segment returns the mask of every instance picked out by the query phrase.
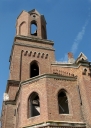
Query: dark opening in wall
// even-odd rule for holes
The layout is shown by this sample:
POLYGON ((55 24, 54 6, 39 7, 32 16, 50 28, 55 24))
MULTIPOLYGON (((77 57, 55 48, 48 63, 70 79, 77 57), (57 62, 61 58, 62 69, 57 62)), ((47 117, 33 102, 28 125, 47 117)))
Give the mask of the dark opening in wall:
POLYGON ((30 27, 30 34, 36 36, 37 36, 37 25, 35 21, 32 21, 30 27))
POLYGON ((38 75, 39 75, 39 67, 36 61, 33 61, 30 65, 30 77, 34 77, 38 75))
POLYGON ((66 94, 64 91, 61 91, 58 95, 58 100, 59 110, 59 114, 69 114, 68 101, 66 94))
POLYGON ((35 92, 33 92, 30 96, 28 102, 29 100, 29 110, 28 112, 29 114, 28 113, 29 117, 32 117, 40 115, 40 106, 39 97, 37 93, 35 92))

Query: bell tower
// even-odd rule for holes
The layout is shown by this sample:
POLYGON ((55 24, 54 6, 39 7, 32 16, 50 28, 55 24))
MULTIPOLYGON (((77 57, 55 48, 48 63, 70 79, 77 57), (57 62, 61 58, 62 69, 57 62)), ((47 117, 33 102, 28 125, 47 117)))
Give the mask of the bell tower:
POLYGON ((44 16, 39 14, 38 11, 37 12, 34 8, 33 10, 28 12, 24 11, 21 13, 17 19, 16 28, 16 32, 17 30, 16 35, 20 35, 33 37, 37 37, 43 39, 47 39, 46 26, 46 21, 44 17, 44 16), (35 27, 35 31, 34 29, 35 27))
POLYGON ((44 16, 40 14, 39 13, 39 12, 34 9, 33 10, 28 12, 24 11, 23 10, 19 16, 18 16, 16 24, 16 35, 14 39, 14 42, 13 47, 11 52, 10 61, 10 79, 22 81, 38 75, 50 72, 51 68, 50 69, 51 61, 52 63, 55 59, 54 54, 53 44, 54 45, 53 41, 47 40, 46 26, 46 22, 44 16))
MULTIPOLYGON (((19 120, 21 120, 19 116, 20 116, 21 105, 20 101, 21 99, 17 97, 19 92, 20 86, 21 86, 20 83, 32 79, 32 80, 37 78, 40 79, 40 76, 45 76, 44 74, 50 73, 51 71, 51 63, 55 61, 54 52, 54 47, 53 49, 54 42, 50 40, 47 40, 46 23, 46 21, 43 15, 42 15, 36 10, 34 9, 28 12, 24 11, 23 10, 17 18, 16 25, 16 34, 14 38, 14 42, 12 48, 9 61, 10 61, 10 75, 9 79, 7 83, 6 91, 5 92, 5 96, 7 95, 8 98, 4 97, 3 107, 2 114, 2 128, 16 128, 20 127, 19 123, 19 120)), ((31 100, 30 100, 31 96, 33 101, 31 103, 33 108, 31 114, 28 113, 28 115, 35 116, 35 115, 40 115, 39 109, 40 105, 39 101, 39 97, 38 93, 35 93, 36 91, 35 91, 32 96, 32 93, 30 97, 30 98, 28 98, 30 103, 31 100), (36 102, 38 99, 38 103, 36 102)), ((24 94, 25 95, 28 93, 24 94)))

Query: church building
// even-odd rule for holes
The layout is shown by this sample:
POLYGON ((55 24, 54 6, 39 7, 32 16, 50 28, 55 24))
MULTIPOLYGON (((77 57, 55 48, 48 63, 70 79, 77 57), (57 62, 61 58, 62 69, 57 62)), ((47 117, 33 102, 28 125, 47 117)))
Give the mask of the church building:
POLYGON ((17 18, 16 25, 16 34, 14 40, 9 61, 10 61, 10 74, 9 79, 7 82, 6 90, 5 90, 2 108, 1 121, 1 128, 91 128, 91 62, 89 62, 86 56, 81 52, 75 61, 72 52, 68 52, 68 62, 57 62, 55 59, 55 51, 53 46, 54 42, 47 39, 46 22, 44 15, 42 15, 36 10, 34 9, 28 12, 23 10, 17 18), (34 32, 32 31, 32 27, 36 28, 34 32))

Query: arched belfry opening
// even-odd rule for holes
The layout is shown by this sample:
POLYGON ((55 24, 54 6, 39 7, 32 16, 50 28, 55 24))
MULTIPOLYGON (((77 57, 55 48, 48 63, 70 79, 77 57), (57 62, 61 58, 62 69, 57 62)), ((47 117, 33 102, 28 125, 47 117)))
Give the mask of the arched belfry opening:
POLYGON ((67 99, 66 92, 63 90, 61 90, 58 95, 58 102, 59 110, 59 114, 69 114, 68 101, 68 97, 67 99))
POLYGON ((39 75, 39 67, 37 62, 36 61, 32 61, 30 64, 30 78, 34 77, 38 75, 39 75))
POLYGON ((36 21, 33 20, 30 25, 30 34, 34 36, 37 36, 37 25, 36 21))
POLYGON ((40 115, 40 102, 38 94, 35 92, 34 92, 29 96, 28 103, 28 117, 32 117, 40 115))

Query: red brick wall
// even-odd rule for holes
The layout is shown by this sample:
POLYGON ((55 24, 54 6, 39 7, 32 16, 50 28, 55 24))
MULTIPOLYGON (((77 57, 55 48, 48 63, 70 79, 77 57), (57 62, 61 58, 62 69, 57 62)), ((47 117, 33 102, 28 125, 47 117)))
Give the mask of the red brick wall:
POLYGON ((15 122, 14 117, 15 119, 14 115, 15 109, 15 105, 10 104, 4 105, 6 104, 3 104, 2 117, 2 128, 14 128, 15 122))
MULTIPOLYGON (((30 63, 34 60, 36 60, 39 64, 39 71, 40 69, 39 73, 40 72, 39 74, 50 73, 51 68, 51 64, 54 60, 55 59, 54 56, 54 51, 42 49, 28 47, 15 45, 14 48, 11 61, 10 74, 10 79, 13 80, 11 79, 16 80, 20 80, 20 73, 21 75, 21 79, 22 81, 30 78, 29 73, 30 75, 30 63), (32 50, 32 52, 31 56, 28 54, 31 52, 32 50), (42 55, 44 52, 44 56, 42 59, 42 55), (36 54, 34 57, 34 52, 36 52, 36 54), (40 55, 38 58, 38 53, 40 53, 40 55), (46 55, 48 54, 48 56, 46 59, 46 55), (20 66, 21 68, 21 74, 20 71, 20 66), (22 61, 21 59, 21 56, 22 56, 22 61), (22 53, 22 55, 21 55, 21 51, 22 53), (23 53, 22 51, 23 50, 23 53)), ((42 46, 45 47, 45 46, 46 45, 42 46)), ((35 45, 35 42, 34 43, 35 45)), ((52 46, 51 47, 52 49, 52 46)))
POLYGON ((83 121, 82 118, 81 113, 80 100, 78 91, 76 85, 77 87, 77 83, 76 81, 72 81, 58 80, 48 78, 45 78, 38 80, 30 84, 28 84, 22 85, 20 93, 19 100, 21 105, 20 112, 20 127, 26 125, 26 126, 39 123, 44 122, 48 120, 67 121, 77 122, 81 122, 83 121), (40 112, 41 114, 39 116, 27 118, 27 111, 28 99, 29 95, 33 92, 37 92, 39 94, 40 102, 40 112), (70 113, 67 115, 63 115, 59 114, 58 101, 57 95, 58 95, 59 90, 62 90, 60 89, 64 89, 68 92, 67 93, 69 104, 69 109, 70 113))

